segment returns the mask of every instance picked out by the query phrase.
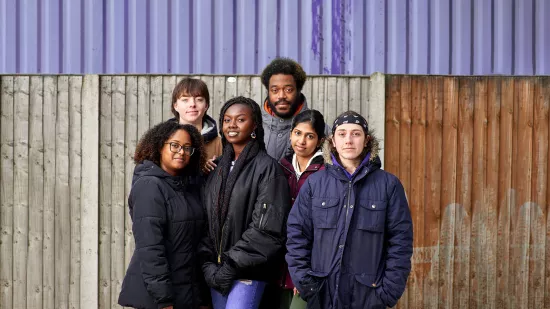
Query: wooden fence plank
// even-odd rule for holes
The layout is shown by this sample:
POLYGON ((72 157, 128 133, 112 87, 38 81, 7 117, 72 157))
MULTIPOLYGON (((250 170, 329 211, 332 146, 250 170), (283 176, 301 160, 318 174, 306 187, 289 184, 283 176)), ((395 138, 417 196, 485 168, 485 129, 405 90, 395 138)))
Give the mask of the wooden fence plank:
MULTIPOLYGON (((528 302, 528 308, 544 308, 545 288, 545 252, 546 248, 545 237, 546 231, 545 226, 550 223, 545 220, 544 215, 547 210, 547 177, 548 173, 549 131, 550 80, 547 78, 538 78, 534 83, 534 109, 533 136, 532 191, 531 196, 535 213, 531 218, 531 237, 529 245, 530 249, 529 269, 528 302)), ((550 287, 546 286, 547 291, 550 287)))
MULTIPOLYGON (((112 194, 111 169, 112 163, 111 159, 112 153, 112 140, 111 136, 112 120, 112 106, 111 102, 112 90, 112 76, 101 76, 101 83, 100 110, 99 121, 100 133, 99 150, 100 154, 99 169, 99 201, 100 205, 99 212, 99 256, 100 260, 99 265, 99 309, 111 309, 111 295, 112 291, 111 284, 111 230, 112 226, 111 219, 111 200, 112 194)), ((147 129, 149 124, 148 120, 143 124, 147 129)), ((148 101, 147 103, 147 115, 148 113, 148 101)))
POLYGON ((230 76, 225 78, 225 93, 224 102, 226 102, 231 99, 237 96, 238 95, 237 90, 237 78, 232 76, 230 76))
POLYGON ((371 101, 370 93, 372 82, 369 78, 362 78, 361 83, 361 91, 360 100, 361 100, 359 109, 357 110, 361 115, 366 116, 368 121, 369 114, 368 116, 368 114, 371 109, 371 101))
POLYGON ((99 122, 99 79, 99 75, 86 75, 83 80, 81 105, 82 115, 82 145, 85 145, 86 158, 82 162, 82 173, 80 190, 81 202, 81 251, 80 256, 81 260, 80 301, 80 308, 85 309, 97 309, 99 305, 99 292, 98 288, 99 270, 98 244, 99 238, 99 191, 98 187, 99 179, 99 122))
MULTIPOLYGON (((125 256, 124 254, 125 260, 124 269, 126 270, 129 264, 134 251, 135 245, 132 229, 132 222, 129 213, 128 198, 130 192, 134 168, 135 166, 133 158, 137 143, 137 123, 138 117, 137 112, 138 108, 137 85, 137 76, 128 76, 126 79, 125 115, 124 169, 125 173, 124 187, 125 187, 124 199, 125 203, 125 256)), ((168 82, 169 86, 173 89, 172 82, 175 84, 175 78, 166 80, 166 76, 164 82, 168 82)), ((171 98, 167 101, 163 102, 164 106, 170 106, 171 98)), ((163 119, 167 120, 166 115, 163 119)))
POLYGON ((316 105, 316 102, 311 101, 312 99, 312 80, 311 78, 307 78, 301 91, 301 93, 305 96, 306 100, 308 103, 308 107, 312 108, 313 105, 316 105))
POLYGON ((516 171, 513 186, 517 191, 518 196, 512 212, 514 219, 512 223, 512 233, 514 236, 512 240, 512 254, 514 290, 514 298, 512 305, 518 308, 528 308, 529 282, 529 252, 530 230, 531 217, 536 214, 531 212, 530 202, 531 198, 532 155, 533 145, 533 99, 534 90, 532 85, 526 78, 522 78, 516 81, 515 88, 515 105, 518 109, 518 114, 513 115, 518 119, 517 124, 517 147, 515 153, 515 158, 513 167, 516 171))
MULTIPOLYGON (((238 76, 237 79, 237 94, 245 97, 250 98, 251 94, 251 88, 250 90, 251 84, 251 77, 247 76, 238 76)), ((255 101, 259 104, 262 102, 255 101)))
POLYGON ((336 114, 338 115, 344 112, 349 110, 349 78, 343 78, 343 77, 337 79, 336 88, 336 114))
POLYGON ((458 134, 458 153, 457 194, 458 202, 460 208, 456 218, 455 249, 455 258, 453 288, 453 305, 459 308, 467 308, 469 299, 470 243, 471 228, 472 190, 473 138, 474 90, 473 78, 462 78, 459 83, 459 101, 458 134))
POLYGON ((27 273, 27 306, 30 308, 43 308, 43 292, 42 288, 43 278, 43 228, 44 196, 44 166, 43 117, 43 78, 40 76, 32 76, 30 79, 30 108, 29 131, 29 159, 28 163, 29 169, 29 178, 28 185, 32 188, 28 192, 29 207, 28 220, 28 250, 27 273))
POLYGON ((359 113, 361 112, 361 107, 362 101, 364 98, 363 99, 361 90, 362 91, 361 85, 362 78, 358 77, 353 77, 349 79, 349 104, 348 109, 351 110, 355 111, 359 113))
POLYGON ((440 234, 441 212, 440 208, 441 202, 441 179, 442 177, 440 168, 431 168, 434 167, 441 167, 442 161, 442 146, 443 140, 442 136, 443 120, 443 79, 440 77, 430 77, 428 81, 427 98, 427 117, 426 156, 426 180, 425 189, 426 195, 425 200, 426 210, 425 208, 424 247, 424 260, 429 263, 429 268, 423 286, 424 308, 438 308, 439 286, 439 244, 440 234))
POLYGON ((25 308, 27 304, 26 294, 27 282, 28 235, 29 221, 28 223, 29 207, 29 190, 28 186, 29 176, 28 152, 29 140, 29 76, 21 76, 15 78, 14 83, 15 119, 14 117, 14 212, 13 216, 14 220, 13 253, 13 278, 14 282, 13 299, 13 308, 25 308))
POLYGON ((487 272, 488 264, 487 255, 485 254, 487 245, 486 238, 488 212, 488 208, 485 204, 486 171, 487 153, 486 148, 487 142, 486 138, 487 134, 487 82, 486 78, 475 78, 474 83, 473 147, 472 192, 471 216, 472 220, 471 227, 470 253, 470 287, 469 308, 486 308, 487 304, 487 272))
POLYGON ((81 140, 81 122, 82 76, 71 76, 69 79, 69 174, 70 202, 71 250, 70 284, 69 299, 69 306, 77 309, 80 305, 80 283, 81 275, 80 271, 81 267, 81 229, 81 210, 80 203, 81 199, 80 192, 82 147, 81 140))
POLYGON ((443 145, 442 152, 444 156, 442 161, 441 194, 442 219, 441 220, 439 266, 440 264, 439 285, 439 308, 452 308, 453 302, 453 276, 455 260, 455 255, 454 248, 456 227, 457 191, 456 193, 457 183, 456 179, 457 175, 458 128, 458 109, 459 105, 458 94, 458 79, 453 77, 446 77, 444 80, 443 125, 443 145))
POLYGON ((497 292, 496 308, 511 308, 510 282, 510 225, 512 205, 515 201, 515 195, 512 189, 512 163, 513 109, 514 83, 512 78, 503 78, 500 85, 501 97, 500 128, 499 172, 498 211, 498 224, 497 255, 499 258, 497 261, 497 292))
POLYGON ((326 120, 332 123, 337 116, 338 111, 337 106, 337 77, 328 77, 325 79, 324 98, 324 116, 326 120))
POLYGON ((487 207, 487 228, 485 253, 487 257, 487 304, 486 308, 496 309, 497 290, 496 286, 497 280, 497 261, 499 258, 497 254, 498 224, 498 213, 499 171, 499 158, 500 120, 501 108, 500 110, 501 94, 500 80, 494 78, 490 78, 487 85, 488 99, 488 109, 487 113, 488 117, 487 148, 486 183, 485 201, 483 207, 487 207))
MULTIPOLYGON (((112 110, 112 117, 111 121, 112 127, 111 135, 112 141, 112 145, 111 194, 111 225, 112 223, 111 234, 111 308, 121 308, 117 303, 119 294, 125 271, 124 259, 125 229, 125 206, 126 202, 125 189, 125 154, 124 150, 125 144, 125 103, 126 89, 125 85, 126 77, 113 77, 112 84, 112 91, 113 91, 111 104, 112 110)), ((151 96, 150 117, 152 127, 161 121, 160 106, 162 99, 160 90, 162 83, 162 77, 153 77, 151 84, 152 95, 151 96)))
POLYGON ((43 188, 44 192, 43 201, 44 208, 43 221, 43 227, 44 231, 43 240, 43 304, 44 308, 55 308, 55 267, 56 263, 55 258, 55 197, 56 169, 56 130, 57 108, 57 77, 53 76, 44 76, 43 121, 44 157, 44 181, 43 188))
MULTIPOLYGON (((172 99, 172 92, 176 85, 176 76, 164 76, 163 79, 162 89, 162 93, 163 101, 162 99, 163 121, 165 121, 174 117, 171 109, 172 99)), ((131 80, 130 77, 127 77, 127 82, 131 80)), ((134 90, 137 92, 137 85, 134 90)), ((131 77, 132 79, 137 77, 131 77)))
POLYGON ((149 113, 150 91, 150 79, 146 76, 138 76, 138 84, 137 95, 138 99, 137 116, 138 128, 137 126, 138 133, 137 131, 138 140, 149 128, 150 120, 149 113))
POLYGON ((161 122, 163 118, 163 85, 163 76, 153 76, 149 79, 151 80, 150 85, 150 91, 151 95, 150 98, 149 111, 150 123, 149 127, 152 127, 161 122))
POLYGON ((208 89, 210 98, 208 112, 207 110, 207 114, 214 118, 214 119, 217 123, 218 119, 219 111, 219 107, 215 107, 212 102, 213 96, 212 98, 213 93, 212 93, 214 86, 214 80, 212 76, 200 76, 201 80, 206 84, 208 89))
POLYGON ((390 151, 385 152, 385 170, 391 173, 400 176, 400 130, 400 122, 401 118, 400 114, 401 108, 401 76, 386 76, 386 109, 385 118, 386 120, 385 125, 386 129, 385 134, 385 138, 386 146, 390 151))
POLYGON ((14 222, 13 218, 14 212, 14 115, 14 78, 10 76, 1 76, 0 109, 0 181, 0 287, 0 308, 13 308, 13 242, 14 222))
POLYGON ((215 119, 218 119, 220 111, 225 102, 225 89, 226 91, 225 82, 225 77, 219 76, 214 76, 213 79, 214 85, 210 92, 211 96, 212 107, 217 111, 217 114, 212 115, 216 115, 215 119))
POLYGON ((70 202, 69 179, 69 77, 61 75, 58 79, 58 93, 57 110, 56 133, 56 172, 55 195, 55 270, 55 308, 69 308, 69 292, 70 281, 69 276, 71 268, 71 223, 70 202))
MULTIPOLYGON (((550 308, 550 191, 547 187, 547 192, 546 203, 540 207, 545 207, 546 219, 546 224, 545 263, 545 277, 544 282, 545 287, 544 298, 544 308, 550 308)), ((544 105, 547 110, 549 109, 550 101, 550 77, 544 77, 543 82, 545 86, 545 98, 544 105)), ((547 163, 547 168, 550 169, 550 148, 547 163)), ((550 184, 550 173, 547 173, 547 184, 550 184)), ((550 122, 549 125, 549 131, 550 129, 550 122)))
POLYGON ((265 97, 262 97, 262 92, 263 84, 261 83, 261 79, 259 76, 255 76, 251 78, 250 86, 251 86, 250 98, 251 98, 255 101, 262 107, 264 102, 265 97))
MULTIPOLYGON (((426 78, 414 78, 411 83, 411 156, 412 160, 410 168, 411 172, 409 192, 409 206, 411 210, 413 218, 413 235, 424 235, 424 188, 425 166, 425 147, 426 125, 426 94, 427 82, 426 78)), ((422 254, 413 255, 412 270, 409 279, 409 306, 413 308, 423 307, 424 303, 423 295, 422 291, 426 269, 430 265, 425 265, 421 258, 422 254)), ((424 248, 424 237, 415 237, 413 243, 414 248, 424 248)))
POLYGON ((332 128, 332 123, 334 119, 329 119, 328 115, 325 112, 325 105, 324 103, 326 95, 325 94, 325 84, 326 77, 314 77, 312 81, 312 96, 311 100, 315 105, 317 110, 319 110, 323 115, 326 123, 332 128))

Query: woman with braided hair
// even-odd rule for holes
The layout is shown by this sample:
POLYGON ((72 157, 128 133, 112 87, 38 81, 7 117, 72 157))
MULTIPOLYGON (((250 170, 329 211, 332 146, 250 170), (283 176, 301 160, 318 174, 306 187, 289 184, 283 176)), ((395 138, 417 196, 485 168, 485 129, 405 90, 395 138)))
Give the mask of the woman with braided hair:
POLYGON ((215 170, 209 174, 203 193, 203 202, 205 206, 209 228, 199 247, 199 252, 206 281, 211 288, 213 309, 252 309, 259 308, 261 300, 261 308, 268 308, 265 291, 271 284, 276 285, 283 260, 286 228, 286 218, 290 209, 290 201, 288 184, 286 178, 277 161, 266 154, 260 107, 251 98, 237 97, 226 102, 221 110, 219 123, 223 147, 222 155, 215 170))

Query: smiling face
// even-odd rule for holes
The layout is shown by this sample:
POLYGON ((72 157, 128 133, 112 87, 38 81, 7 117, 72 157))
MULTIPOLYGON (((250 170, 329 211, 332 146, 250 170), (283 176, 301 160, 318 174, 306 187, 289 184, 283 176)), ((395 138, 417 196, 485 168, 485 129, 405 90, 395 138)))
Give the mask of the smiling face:
POLYGON ((240 146, 245 145, 252 139, 251 134, 256 128, 256 124, 254 122, 251 108, 246 105, 237 103, 229 107, 226 111, 223 118, 223 125, 222 129, 224 137, 227 141, 235 146, 240 146))
POLYGON ((160 167, 165 171, 171 175, 175 176, 181 173, 181 172, 188 164, 190 160, 190 156, 185 153, 181 146, 186 147, 192 147, 192 141, 191 137, 187 131, 183 130, 178 130, 171 136, 165 142, 161 150, 160 167), (171 148, 180 150, 176 153, 172 152, 171 148), (169 144, 178 144, 172 146, 169 144))
POLYGON ((313 156, 316 150, 320 146, 321 142, 317 134, 312 126, 310 122, 303 122, 296 125, 291 132, 290 140, 291 146, 297 156, 309 159, 313 156))
POLYGON ((180 117, 179 121, 183 124, 190 124, 194 125, 201 122, 208 108, 208 103, 204 97, 200 96, 191 96, 186 93, 177 99, 177 100, 174 104, 174 109, 178 112, 180 117))
POLYGON ((340 158, 340 159, 351 160, 349 161, 359 160, 362 153, 368 142, 368 137, 365 133, 360 125, 354 124, 343 124, 338 126, 333 136, 333 142, 336 149, 340 158))
POLYGON ((298 98, 299 93, 293 76, 286 74, 275 74, 270 77, 268 92, 269 93, 268 100, 270 107, 277 116, 281 118, 288 118, 292 116, 298 107, 298 98))

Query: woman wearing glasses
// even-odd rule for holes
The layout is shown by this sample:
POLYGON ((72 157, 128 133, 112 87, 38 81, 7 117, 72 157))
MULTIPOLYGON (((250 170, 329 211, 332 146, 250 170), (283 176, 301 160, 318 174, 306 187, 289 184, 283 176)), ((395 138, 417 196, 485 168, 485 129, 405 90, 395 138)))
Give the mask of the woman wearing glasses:
POLYGON ((124 280, 118 302, 121 306, 139 308, 176 308, 199 308, 199 275, 196 254, 198 244, 204 224, 204 214, 199 195, 200 187, 199 167, 203 166, 205 159, 201 135, 193 125, 182 125, 176 122, 169 121, 157 125, 145 133, 139 142, 134 155, 135 167, 131 190, 128 200, 133 232, 135 240, 135 249, 124 280))
POLYGON ((221 110, 220 117, 221 134, 224 147, 218 166, 209 176, 205 188, 203 197, 209 224, 209 232, 199 247, 199 253, 203 262, 202 267, 206 281, 211 288, 213 309, 244 309, 269 308, 278 302, 277 298, 269 299, 270 284, 275 284, 280 275, 281 266, 283 262, 286 218, 290 209, 290 200, 288 184, 284 174, 277 162, 266 153, 260 107, 251 98, 237 97, 225 103, 221 110))

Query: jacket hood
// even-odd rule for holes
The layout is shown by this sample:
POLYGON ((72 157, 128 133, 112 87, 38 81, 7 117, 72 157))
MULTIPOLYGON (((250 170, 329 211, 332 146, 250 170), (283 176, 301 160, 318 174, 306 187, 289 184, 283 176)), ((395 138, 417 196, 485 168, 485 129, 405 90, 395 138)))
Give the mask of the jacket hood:
MULTIPOLYGON (((379 141, 374 134, 374 129, 369 129, 368 134, 371 138, 367 146, 370 148, 370 154, 369 163, 373 163, 376 161, 380 161, 379 155, 380 149, 380 145, 379 141)), ((333 163, 331 155, 333 146, 332 143, 332 135, 327 138, 325 142, 322 146, 323 151, 323 155, 325 163, 329 165, 333 165, 333 163)))
MULTIPOLYGON (((216 121, 210 116, 206 114, 203 117, 203 128, 200 132, 203 138, 204 143, 206 144, 215 139, 218 135, 218 130, 216 121)), ((167 121, 171 121, 178 122, 179 124, 179 119, 175 117, 172 118, 167 121)))
MULTIPOLYGON (((310 167, 317 165, 323 165, 324 161, 324 153, 317 151, 312 158, 312 160, 306 170, 310 169, 310 167)), ((293 157, 294 153, 291 153, 280 160, 279 163, 284 167, 294 172, 294 168, 292 162, 293 157)))

